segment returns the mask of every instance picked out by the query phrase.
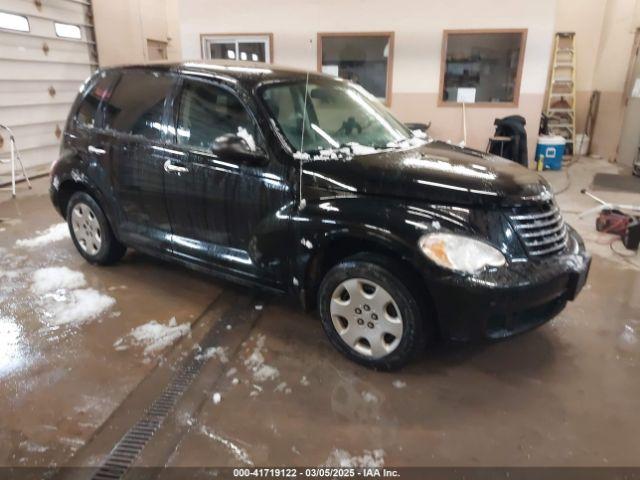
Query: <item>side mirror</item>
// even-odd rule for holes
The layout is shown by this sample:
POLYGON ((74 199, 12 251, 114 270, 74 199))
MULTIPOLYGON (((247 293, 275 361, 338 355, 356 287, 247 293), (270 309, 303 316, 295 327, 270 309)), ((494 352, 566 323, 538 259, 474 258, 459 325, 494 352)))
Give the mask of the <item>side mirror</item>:
POLYGON ((426 133, 429 129, 431 125, 431 121, 427 124, 414 122, 407 122, 409 123, 405 123, 405 125, 408 129, 413 131, 416 130, 420 130, 426 133))
POLYGON ((258 164, 266 161, 267 157, 266 152, 253 142, 249 142, 242 136, 230 133, 221 136, 215 139, 212 149, 215 153, 241 161, 258 164))

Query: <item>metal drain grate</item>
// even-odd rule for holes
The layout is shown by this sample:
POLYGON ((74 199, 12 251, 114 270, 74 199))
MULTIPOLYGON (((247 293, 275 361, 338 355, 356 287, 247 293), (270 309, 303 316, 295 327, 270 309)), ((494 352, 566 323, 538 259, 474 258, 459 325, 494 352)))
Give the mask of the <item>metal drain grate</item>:
MULTIPOLYGON (((150 405, 142 416, 121 438, 98 469, 91 478, 97 480, 115 480, 123 477, 161 426, 164 421, 189 387, 207 361, 206 355, 199 355, 194 349, 189 359, 182 366, 162 392, 150 405)), ((200 343, 201 349, 217 346, 219 333, 214 326, 204 337, 200 343)), ((242 312, 242 305, 235 305, 229 313, 231 317, 242 312)), ((249 300, 248 305, 252 305, 255 301, 249 300)))
POLYGON ((127 432, 116 445, 107 458, 91 478, 97 480, 112 480, 122 478, 149 441, 158 430, 180 398, 186 391, 207 360, 202 355, 198 356, 192 352, 192 357, 173 378, 157 399, 150 406, 145 413, 127 432))

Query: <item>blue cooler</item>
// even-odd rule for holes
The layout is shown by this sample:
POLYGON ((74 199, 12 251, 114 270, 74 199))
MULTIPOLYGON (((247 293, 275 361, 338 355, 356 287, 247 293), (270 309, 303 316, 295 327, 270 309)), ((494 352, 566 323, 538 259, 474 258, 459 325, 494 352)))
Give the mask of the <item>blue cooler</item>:
POLYGON ((542 155, 543 158, 544 169, 561 170, 564 153, 565 152, 566 140, 561 136, 539 136, 536 152, 536 163, 542 155))

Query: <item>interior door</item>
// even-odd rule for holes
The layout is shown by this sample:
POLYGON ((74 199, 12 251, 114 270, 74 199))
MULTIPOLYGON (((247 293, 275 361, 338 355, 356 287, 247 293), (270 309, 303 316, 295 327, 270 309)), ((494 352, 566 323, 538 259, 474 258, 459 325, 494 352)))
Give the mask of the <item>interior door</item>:
POLYGON ((210 266, 219 267, 243 276, 279 281, 282 265, 267 261, 251 249, 257 237, 263 235, 263 225, 283 204, 290 193, 279 166, 274 162, 269 162, 266 154, 262 163, 220 151, 218 147, 220 139, 230 135, 243 137, 247 145, 252 151, 265 150, 263 137, 251 113, 232 91, 218 84, 194 79, 185 79, 176 107, 176 145, 173 158, 166 174, 165 187, 167 202, 173 233, 173 247, 176 255, 210 266))
POLYGON ((111 137, 111 180, 120 210, 120 234, 125 243, 147 250, 170 249, 171 226, 164 200, 164 166, 165 158, 163 146, 167 129, 165 125, 165 105, 170 97, 175 84, 174 77, 166 73, 142 69, 136 70, 124 70, 104 107, 103 118, 103 130, 111 137))

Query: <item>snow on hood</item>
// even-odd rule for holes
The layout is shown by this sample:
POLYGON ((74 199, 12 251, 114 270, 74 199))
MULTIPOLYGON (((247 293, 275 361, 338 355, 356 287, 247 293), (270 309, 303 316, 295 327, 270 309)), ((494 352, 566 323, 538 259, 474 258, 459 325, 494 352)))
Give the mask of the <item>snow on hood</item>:
POLYGON ((362 156, 380 153, 386 151, 407 149, 420 147, 433 141, 425 133, 418 130, 422 135, 419 135, 414 132, 414 137, 396 142, 389 142, 385 148, 378 148, 361 144, 356 142, 349 142, 344 146, 337 148, 330 148, 322 149, 316 154, 312 155, 308 153, 299 151, 294 152, 293 158, 301 161, 316 160, 340 160, 338 159, 349 160, 355 156, 362 156))

